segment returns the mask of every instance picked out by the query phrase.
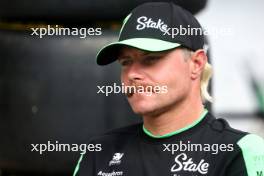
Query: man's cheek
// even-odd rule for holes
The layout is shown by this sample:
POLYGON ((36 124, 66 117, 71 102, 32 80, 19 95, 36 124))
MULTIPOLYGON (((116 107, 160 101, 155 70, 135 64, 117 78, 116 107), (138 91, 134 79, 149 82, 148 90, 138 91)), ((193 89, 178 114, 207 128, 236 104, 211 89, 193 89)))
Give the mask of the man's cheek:
POLYGON ((127 80, 123 74, 121 74, 121 78, 120 78, 122 85, 123 86, 127 86, 128 84, 128 80, 127 82, 128 78, 127 80))
POLYGON ((122 82, 125 82, 123 81, 127 80, 127 73, 126 69, 122 68, 121 69, 120 77, 122 82))

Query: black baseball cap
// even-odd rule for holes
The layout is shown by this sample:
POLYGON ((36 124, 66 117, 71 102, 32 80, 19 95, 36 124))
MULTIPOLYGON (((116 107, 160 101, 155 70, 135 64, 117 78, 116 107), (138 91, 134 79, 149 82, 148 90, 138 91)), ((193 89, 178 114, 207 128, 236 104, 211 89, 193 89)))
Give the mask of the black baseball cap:
POLYGON ((203 49, 205 41, 201 26, 195 17, 191 13, 177 5, 171 2, 170 3, 164 2, 152 2, 148 3, 145 3, 135 8, 125 19, 121 28, 118 41, 111 43, 100 50, 97 55, 97 65, 105 65, 113 62, 117 59, 121 46, 128 46, 136 48, 142 50, 152 52, 159 52, 173 49, 179 47, 185 47, 189 49, 194 51, 198 49, 203 49), (184 33, 179 33, 180 28, 184 33), (176 36, 175 34, 178 29, 178 33, 176 36))

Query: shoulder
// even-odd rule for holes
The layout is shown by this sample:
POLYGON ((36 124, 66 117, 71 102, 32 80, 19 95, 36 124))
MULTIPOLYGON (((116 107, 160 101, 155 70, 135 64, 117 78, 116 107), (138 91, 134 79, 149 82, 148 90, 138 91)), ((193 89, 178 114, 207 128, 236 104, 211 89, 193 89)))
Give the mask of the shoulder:
POLYGON ((235 170, 239 171, 245 169, 248 176, 264 175, 264 139, 257 135, 246 132, 232 128, 226 120, 221 118, 215 118, 210 114, 210 120, 208 121, 208 125, 211 133, 215 133, 218 135, 214 136, 222 143, 233 143, 235 151, 233 154, 229 153, 229 157, 231 162, 232 168, 232 174, 235 170))
POLYGON ((264 167, 263 169, 264 163, 264 139, 257 135, 253 134, 248 134, 239 140, 237 143, 240 148, 242 152, 243 158, 244 159, 248 174, 249 176, 258 174, 256 173, 263 174, 264 174, 264 167))
POLYGON ((239 145, 241 149, 248 150, 260 151, 263 152, 264 150, 264 142, 263 138, 262 138, 259 136, 255 134, 248 134, 242 138, 238 141, 238 145, 239 145))
POLYGON ((207 127, 209 131, 212 134, 208 134, 209 136, 211 135, 215 137, 219 140, 223 142, 233 143, 237 143, 239 140, 249 134, 248 133, 248 132, 236 129, 230 126, 230 124, 225 119, 221 118, 217 118, 210 113, 208 113, 207 127))
POLYGON ((239 151, 231 161, 228 170, 228 176, 238 175, 257 176, 263 176, 264 172, 264 140, 260 137, 254 134, 247 134, 247 135, 240 139, 237 143, 240 153, 239 151))

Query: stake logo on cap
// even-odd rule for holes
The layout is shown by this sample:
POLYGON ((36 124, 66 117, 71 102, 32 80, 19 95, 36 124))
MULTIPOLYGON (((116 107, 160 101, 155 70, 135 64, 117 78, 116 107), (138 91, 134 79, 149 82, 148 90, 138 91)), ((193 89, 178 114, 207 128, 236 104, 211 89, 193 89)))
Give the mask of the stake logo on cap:
POLYGON ((198 49, 203 49, 204 45, 204 34, 196 35, 192 35, 188 34, 182 35, 169 35, 173 29, 178 29, 183 28, 190 29, 202 29, 201 26, 197 20, 191 13, 180 7, 172 3, 160 2, 149 2, 141 5, 135 8, 125 19, 121 28, 118 41, 110 44, 102 48, 97 55, 97 64, 101 65, 105 65, 115 61, 118 57, 119 51, 122 46, 128 46, 136 48, 142 50, 152 52, 159 52, 169 50, 176 48, 180 46, 188 48, 194 51, 198 49))
POLYGON ((142 30, 146 28, 153 28, 158 29, 163 32, 166 32, 168 29, 168 25, 164 23, 161 19, 157 19, 159 20, 156 22, 152 20, 152 19, 145 16, 142 16, 137 19, 138 26, 137 24, 136 29, 138 30, 142 30))

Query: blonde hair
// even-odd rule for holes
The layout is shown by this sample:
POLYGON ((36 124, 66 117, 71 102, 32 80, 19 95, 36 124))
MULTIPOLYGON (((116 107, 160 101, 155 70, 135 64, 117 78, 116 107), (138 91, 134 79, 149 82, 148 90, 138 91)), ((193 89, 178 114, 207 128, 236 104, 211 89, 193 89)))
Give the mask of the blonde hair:
POLYGON ((213 102, 213 99, 211 95, 209 94, 208 89, 209 82, 211 78, 212 74, 212 66, 207 62, 205 65, 203 72, 202 70, 201 83, 200 90, 203 103, 204 102, 209 101, 209 102, 213 102))
MULTIPOLYGON (((208 91, 208 86, 213 72, 212 67, 210 63, 206 62, 206 63, 202 72, 201 79, 200 77, 201 82, 200 87, 200 91, 202 100, 205 104, 206 101, 213 102, 213 98, 212 97, 208 91)), ((193 53, 194 52, 186 48, 182 48, 186 57, 186 58, 190 58, 193 53)))

